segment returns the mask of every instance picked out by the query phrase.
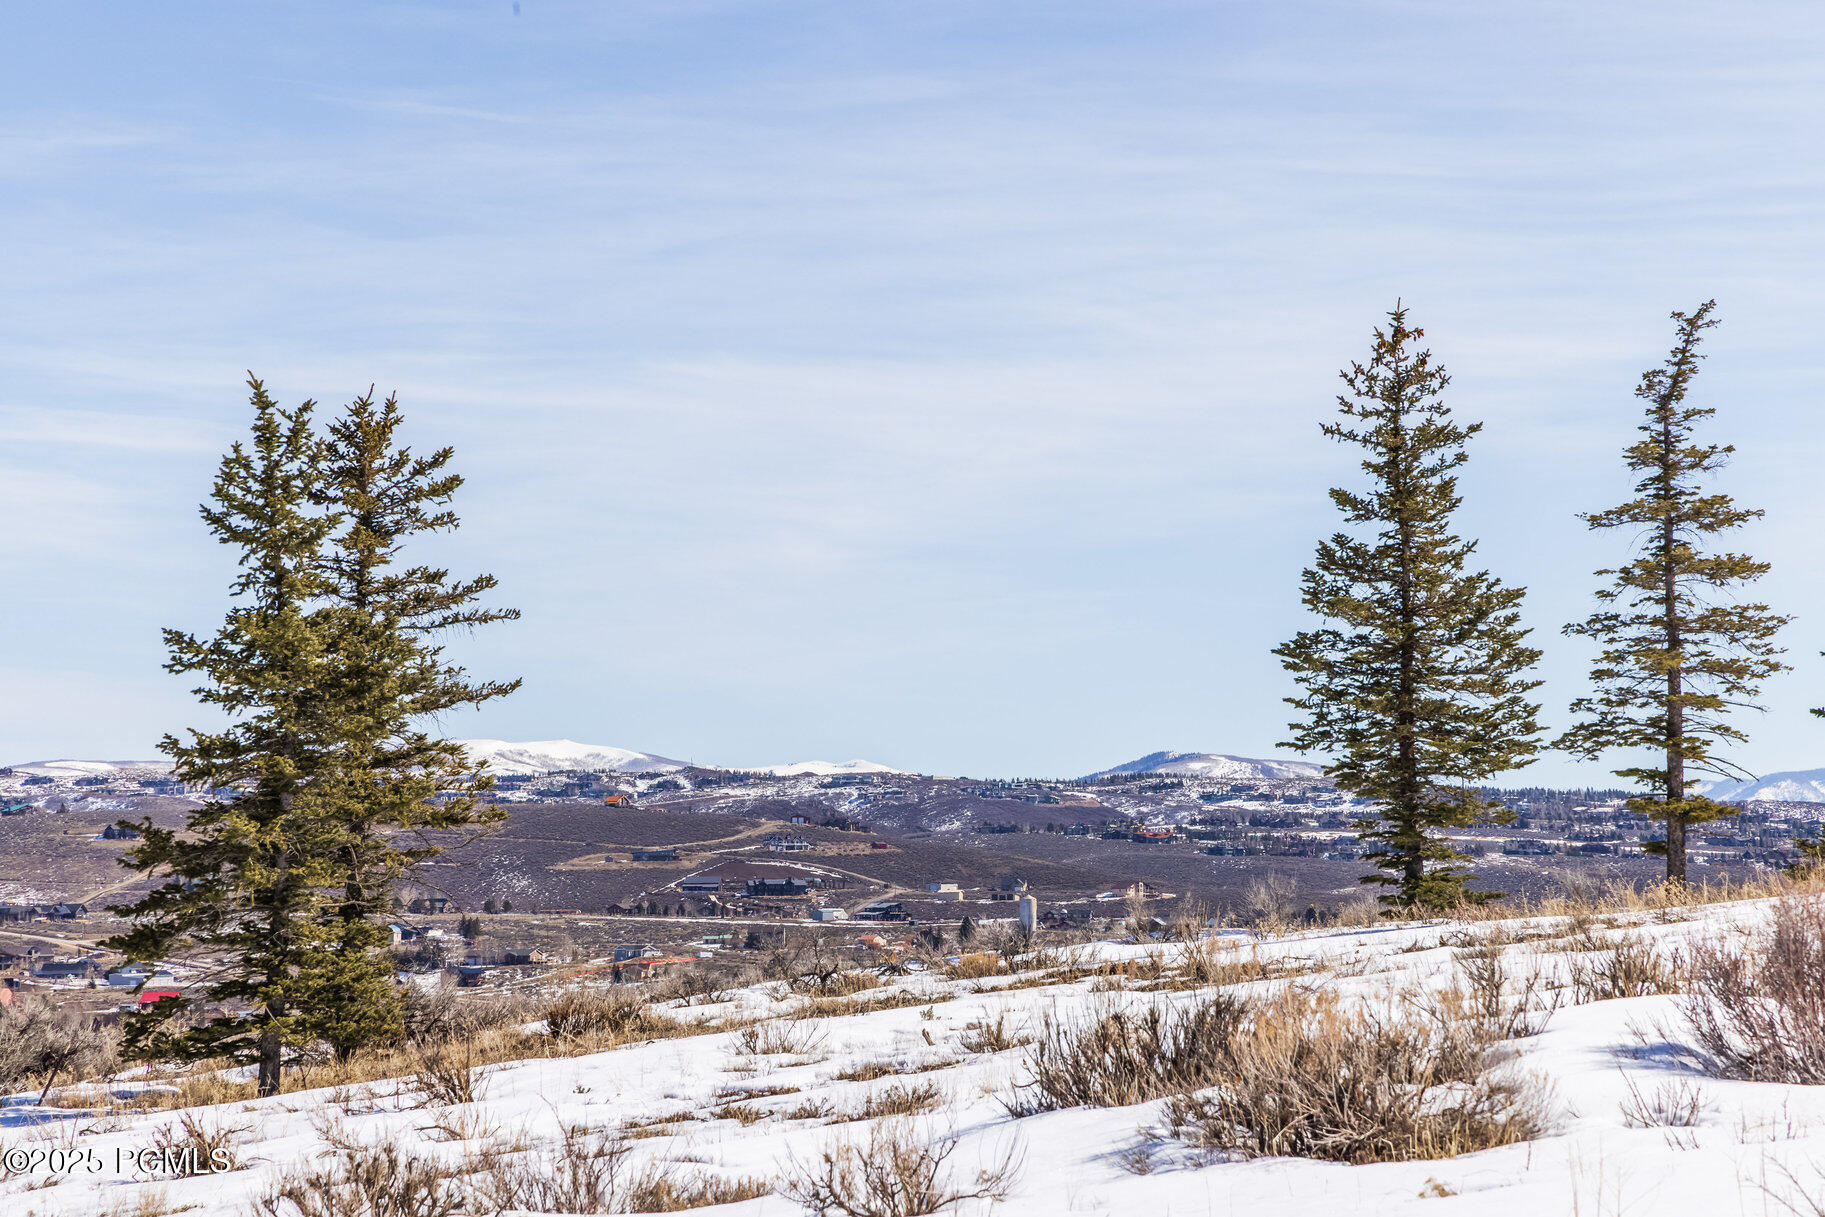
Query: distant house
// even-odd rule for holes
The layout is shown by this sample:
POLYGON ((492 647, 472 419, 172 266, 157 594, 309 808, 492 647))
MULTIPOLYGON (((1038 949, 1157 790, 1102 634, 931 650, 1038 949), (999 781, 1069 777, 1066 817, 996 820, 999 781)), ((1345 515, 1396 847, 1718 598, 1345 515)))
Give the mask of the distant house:
POLYGON ((27 946, 20 950, 0 948, 0 971, 7 971, 17 969, 29 969, 36 961, 41 951, 35 946, 27 946))
POLYGON ((763 838, 763 845, 770 851, 778 853, 793 853, 809 851, 811 843, 804 838, 796 835, 770 834, 763 838))
POLYGON ((619 806, 623 807, 631 805, 632 801, 629 795, 616 793, 604 797, 603 801, 604 805, 611 806, 619 806))
POLYGON ((832 922, 846 920, 849 916, 843 908, 823 907, 811 910, 811 917, 813 921, 822 922, 832 922))
POLYGON ((678 888, 681 893, 696 895, 712 895, 721 892, 723 880, 716 875, 687 877, 679 882, 678 888))
POLYGON ((872 850, 887 850, 891 848, 888 843, 879 841, 869 843, 872 850))
POLYGON ((151 968, 143 964, 135 964, 109 971, 106 976, 107 985, 116 988, 130 988, 143 985, 148 988, 173 988, 177 981, 167 972, 151 968))
POLYGON ((48 981, 85 980, 97 979, 105 970, 99 961, 87 957, 73 960, 53 960, 41 963, 33 973, 35 979, 48 981))
POLYGON ((795 813, 790 818, 790 823, 794 825, 806 825, 810 823, 809 817, 802 813, 795 813))
POLYGON ((811 886, 809 880, 789 878, 772 878, 757 877, 748 880, 745 885, 745 894, 751 898, 774 897, 795 897, 804 896, 809 893, 811 886))
POLYGON ((678 857, 677 848, 650 848, 631 851, 629 857, 631 861, 676 861, 678 857))
POLYGON ((517 966, 538 965, 548 963, 550 959, 544 952, 534 949, 510 950, 503 953, 503 964, 510 966, 517 966))
POLYGON ((426 932, 423 927, 414 926, 403 922, 391 922, 388 927, 391 940, 394 944, 415 941, 425 936, 426 932))
POLYGON ((656 947, 649 944, 625 944, 614 947, 613 962, 621 963, 629 960, 660 957, 663 953, 656 947))
POLYGON ((900 920, 907 918, 901 901, 878 901, 866 905, 855 914, 855 919, 871 921, 900 920))

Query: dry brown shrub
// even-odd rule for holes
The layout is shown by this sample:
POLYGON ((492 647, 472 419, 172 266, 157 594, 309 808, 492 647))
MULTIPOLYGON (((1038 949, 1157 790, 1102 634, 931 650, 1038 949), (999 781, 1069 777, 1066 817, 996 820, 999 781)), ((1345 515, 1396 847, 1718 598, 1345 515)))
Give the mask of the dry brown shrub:
POLYGON ((1193 1004, 1173 1006, 1158 1001, 1137 1011, 1110 1009, 1079 1022, 1049 1011, 1041 1016, 1026 1061, 1032 1095, 1018 1095, 1009 1107, 1020 1114, 1079 1106, 1119 1107, 1191 1090, 1210 1083, 1223 1061, 1212 1046, 1236 1033, 1249 1018, 1249 1004, 1232 994, 1218 993, 1193 1004))
POLYGON ((102 1025, 87 1015, 53 1005, 48 999, 26 996, 0 1008, 0 1093, 21 1088, 29 1083, 41 1085, 40 1104, 48 1098, 51 1088, 61 1078, 74 1079, 114 1070, 118 1064, 119 1033, 115 1028, 102 1025))
POLYGON ((543 1016, 548 1033, 555 1038, 601 1044, 662 1037, 675 1029, 677 1021, 658 1013, 644 995, 636 992, 599 989, 579 989, 560 994, 545 1005, 543 1016))
POLYGON ((735 1046, 742 1053, 749 1056, 785 1055, 802 1056, 816 1051, 824 1041, 823 1029, 810 1021, 796 1021, 768 1020, 750 1024, 736 1033, 735 1046))
POLYGON ((1001 974, 1005 968, 1005 962, 999 954, 986 951, 965 953, 947 965, 946 974, 950 979, 959 980, 981 979, 1001 974))
POLYGON ((615 1131, 567 1126, 556 1143, 541 1151, 491 1155, 471 1179, 476 1209, 486 1214, 520 1210, 554 1214, 644 1213, 677 1211, 756 1198, 772 1190, 756 1179, 725 1180, 703 1172, 685 1173, 672 1163, 634 1164, 630 1141, 615 1131))
POLYGON ((328 1165, 294 1168, 280 1175, 252 1205, 256 1217, 451 1217, 466 1209, 464 1189, 455 1181, 456 1171, 432 1158, 416 1154, 392 1141, 373 1144, 345 1144, 331 1148, 328 1165))
POLYGON ((476 1056, 465 1040, 458 1043, 448 1043, 422 1050, 417 1055, 417 1065, 411 1080, 423 1106, 448 1106, 472 1103, 476 1097, 475 1078, 476 1056))
POLYGON ((1513 1074, 1474 1020, 1417 1022, 1399 1011, 1345 1010, 1332 1000, 1292 994, 1255 1011, 1239 1035, 1218 1048, 1223 1061, 1219 1082, 1196 1092, 1174 1096, 1168 1104, 1167 1129, 1190 1145, 1245 1156, 1295 1156, 1358 1164, 1443 1158, 1531 1139, 1543 1132, 1547 1122, 1542 1098, 1531 1082, 1513 1074))
POLYGON ((1574 1004, 1615 999, 1675 993, 1681 988, 1681 969, 1678 961, 1664 957, 1651 942, 1639 939, 1619 938, 1597 947, 1594 952, 1575 955, 1567 962, 1574 1004))
POLYGON ((1644 1093, 1633 1078, 1624 1074, 1627 1095, 1620 1107, 1625 1125, 1634 1128, 1667 1127, 1692 1127, 1699 1124, 1708 1107, 1703 1092, 1689 1079, 1677 1079, 1663 1083, 1650 1094, 1644 1093))
POLYGON ((1825 1084, 1825 897, 1806 895, 1782 899, 1765 926, 1747 935, 1740 948, 1713 939, 1693 949, 1690 968, 1691 990, 1681 1004, 1694 1043, 1690 1052, 1709 1073, 1719 1077, 1806 1084, 1825 1084))
POLYGON ((1169 1096, 1167 1131, 1190 1144, 1245 1156, 1288 1155, 1358 1163, 1448 1156, 1531 1138, 1545 1127, 1542 1103, 1532 1083, 1510 1073, 1488 1029, 1468 1011, 1446 1005, 1425 1019, 1414 1019, 1410 1007, 1346 1009, 1327 996, 1290 991, 1274 997, 1246 999, 1222 992, 1188 1007, 1151 1006, 1135 1013, 1114 1011, 1079 1026, 1048 1019, 1029 1055, 1029 1090, 1008 1105, 1018 1114, 1080 1105, 1123 1106, 1169 1096))
POLYGON ((1030 1041, 1030 1037, 1018 1033, 1010 1027, 1006 1012, 998 1012, 992 1022, 985 1018, 967 1024, 961 1033, 961 1045, 966 1052, 982 1054, 996 1053, 1022 1046, 1030 1041))
POLYGON ((821 1217, 926 1217, 954 1208, 967 1200, 1004 1201, 1019 1172, 1020 1163, 1012 1148, 970 1177, 962 1178, 945 1166, 957 1148, 956 1138, 947 1136, 927 1143, 910 1120, 884 1120, 875 1126, 865 1141, 832 1144, 808 1162, 791 1157, 786 1165, 784 1193, 821 1217))
POLYGON ((242 1169, 245 1165, 238 1149, 251 1125, 231 1125, 218 1119, 209 1119, 187 1112, 177 1122, 162 1127, 152 1136, 152 1145, 159 1150, 164 1161, 170 1163, 183 1175, 204 1175, 242 1169))
POLYGON ((1533 1036, 1541 1032, 1561 1003, 1557 992, 1549 996, 1542 975, 1537 969, 1518 980, 1510 976, 1501 947, 1487 941, 1456 954, 1460 984, 1412 1003, 1432 1020, 1448 1023, 1469 1019, 1476 1033, 1491 1043, 1533 1036))

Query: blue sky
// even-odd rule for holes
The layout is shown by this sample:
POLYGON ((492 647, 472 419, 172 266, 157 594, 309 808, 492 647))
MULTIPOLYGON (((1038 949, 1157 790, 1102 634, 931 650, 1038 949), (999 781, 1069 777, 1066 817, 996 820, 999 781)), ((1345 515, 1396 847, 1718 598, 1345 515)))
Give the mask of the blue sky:
MULTIPOLYGON (((465 529, 435 552, 460 570, 491 569, 525 619, 453 645, 478 674, 526 678, 514 699, 444 724, 452 734, 589 740, 735 766, 852 755, 943 774, 1076 774, 1164 747, 1266 755, 1282 737, 1288 683, 1268 650, 1301 626, 1296 575, 1334 519, 1323 488, 1353 474, 1349 455, 1319 437, 1341 364, 1364 353, 1375 320, 1399 296, 1455 378, 1453 404, 1486 424, 1466 475, 1463 520, 1493 571, 1528 588, 1553 725, 1582 686, 1585 644, 1561 638, 1620 539, 1588 535, 1573 515, 1623 498, 1635 379, 1669 344, 1668 312, 1716 296, 1722 320, 1696 394, 1739 454, 1723 485, 1770 513, 1741 543, 1776 564, 1764 596, 1797 616, 1786 637, 1797 670, 1773 683, 1740 760, 1757 771, 1825 765, 1822 592, 1825 218, 1825 12, 1810 4, 1149 3, 553 3, 410 4, 11 5, 0 17, 0 572, 0 760, 148 754, 161 733, 203 720, 160 663, 159 627, 208 628, 221 612, 227 564, 194 517, 219 453, 243 425, 245 368, 287 399, 345 400, 371 383, 400 394, 419 443, 458 448, 465 529)), ((1603 769, 1551 758, 1512 780, 1604 781, 1603 769)))

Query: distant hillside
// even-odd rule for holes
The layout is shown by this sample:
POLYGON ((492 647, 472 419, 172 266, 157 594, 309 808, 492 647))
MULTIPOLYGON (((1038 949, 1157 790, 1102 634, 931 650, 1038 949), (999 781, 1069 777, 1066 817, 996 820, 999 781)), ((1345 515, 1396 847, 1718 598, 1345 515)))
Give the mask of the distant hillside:
POLYGON ((810 775, 821 776, 855 773, 897 773, 902 772, 891 767, 867 760, 856 759, 842 762, 808 761, 767 767, 763 771, 779 777, 810 775))
POLYGON ((660 756, 611 746, 581 744, 568 740, 517 742, 481 739, 456 741, 464 746, 472 759, 487 761, 493 773, 535 775, 563 771, 638 773, 665 773, 687 768, 687 763, 660 756))
POLYGON ((1322 776, 1322 767, 1308 762, 1246 758, 1220 754, 1161 751, 1115 767, 1087 775, 1085 781, 1121 775, 1154 773, 1239 781, 1261 780, 1315 779, 1322 776))
POLYGON ((1806 771, 1789 771, 1770 774, 1751 781, 1731 781, 1714 783, 1704 791, 1708 796, 1721 801, 1744 802, 1755 800, 1793 802, 1825 802, 1825 768, 1806 771))

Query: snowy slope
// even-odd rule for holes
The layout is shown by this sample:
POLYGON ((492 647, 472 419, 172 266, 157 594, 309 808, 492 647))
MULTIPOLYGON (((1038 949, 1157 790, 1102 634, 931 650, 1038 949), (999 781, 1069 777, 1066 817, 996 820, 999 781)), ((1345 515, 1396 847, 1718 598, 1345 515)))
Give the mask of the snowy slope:
MULTIPOLYGON (((898 1008, 800 1021, 789 1016, 802 1001, 773 984, 735 992, 726 1002, 672 1010, 685 1020, 757 1015, 802 1041, 795 1055, 744 1048, 738 1031, 648 1042, 588 1056, 525 1060, 488 1068, 478 1078, 479 1102, 465 1108, 428 1106, 391 1081, 191 1111, 202 1128, 240 1128, 246 1169, 204 1178, 135 1181, 114 1168, 117 1152, 149 1145, 177 1114, 14 1106, 0 1113, 0 1125, 47 1117, 53 1125, 4 1130, 6 1149, 82 1147, 103 1169, 74 1171, 47 1189, 46 1171, 0 1179, 0 1211, 58 1217, 129 1211, 144 1197, 202 1217, 243 1213, 280 1172, 327 1158, 326 1133, 370 1143, 391 1139, 454 1166, 486 1142, 518 1140, 530 1154, 550 1156, 562 1126, 649 1124, 628 1146, 632 1163, 673 1162, 724 1177, 779 1181, 828 1146, 860 1141, 870 1124, 837 1119, 871 1097, 910 1083, 937 1087, 940 1104, 916 1126, 922 1139, 956 1138, 948 1169, 964 1178, 1012 1150, 1020 1164, 1005 1202, 961 1206, 958 1217, 1054 1217, 1061 1214, 1287 1217, 1538 1217, 1563 1214, 1722 1217, 1820 1211, 1788 1206, 1825 1191, 1825 1087, 1713 1080, 1682 1064, 1676 1050, 1684 1031, 1676 997, 1639 997, 1561 1005, 1540 1034, 1514 1041, 1518 1067, 1551 1090, 1549 1128, 1536 1140, 1450 1159, 1353 1166, 1284 1157, 1234 1161, 1142 1139, 1140 1129, 1159 1126, 1162 1102, 1014 1117, 1003 1103, 1026 1076, 1024 1049, 986 1051, 968 1046, 969 1030, 1002 1020, 1017 1035, 1046 1015, 1079 1020, 1122 1005, 1189 999, 1078 980, 1015 988, 1010 977, 955 982, 921 972, 892 981, 912 1002, 898 1008), (1624 1111, 1662 1093, 1695 1095, 1691 1126, 1643 1128, 1624 1111), (889 1076, 845 1081, 859 1066, 889 1064, 889 1076), (721 1110, 738 1099, 741 1119, 721 1110)), ((1491 924, 1412 923, 1317 931, 1258 941, 1232 936, 1235 952, 1306 972, 1303 981, 1371 1002, 1401 988, 1454 983, 1465 943, 1491 943, 1515 977, 1538 971, 1552 987, 1566 981, 1567 918, 1491 924)), ((1771 905, 1732 904, 1616 920, 1611 931, 1668 950, 1769 918, 1771 905)), ((1172 968, 1181 946, 1110 942, 1069 949, 1066 954, 1109 963, 1155 955, 1172 968)), ((805 1209, 777 1193, 712 1210, 721 1217, 800 1217, 805 1209)))
POLYGON ((1220 754, 1162 751, 1148 755, 1122 765, 1087 775, 1085 781, 1119 775, 1153 773, 1202 777, 1223 780, 1273 780, 1319 778, 1322 774, 1322 767, 1308 762, 1245 758, 1220 754))
POLYGON ((1808 802, 1825 802, 1825 768, 1806 771, 1789 771, 1770 774, 1751 781, 1725 781, 1711 784, 1704 792, 1710 797, 1722 801, 1744 802, 1754 800, 1808 802))
POLYGON ((766 767, 763 771, 781 777, 806 775, 823 776, 858 773, 897 773, 902 771, 875 762, 859 759, 841 762, 807 761, 766 767))
POLYGON ((567 770, 595 772, 655 773, 683 769, 686 763, 655 755, 611 746, 581 744, 570 740, 519 742, 478 739, 459 741, 474 760, 486 760, 494 773, 533 775, 567 770))

